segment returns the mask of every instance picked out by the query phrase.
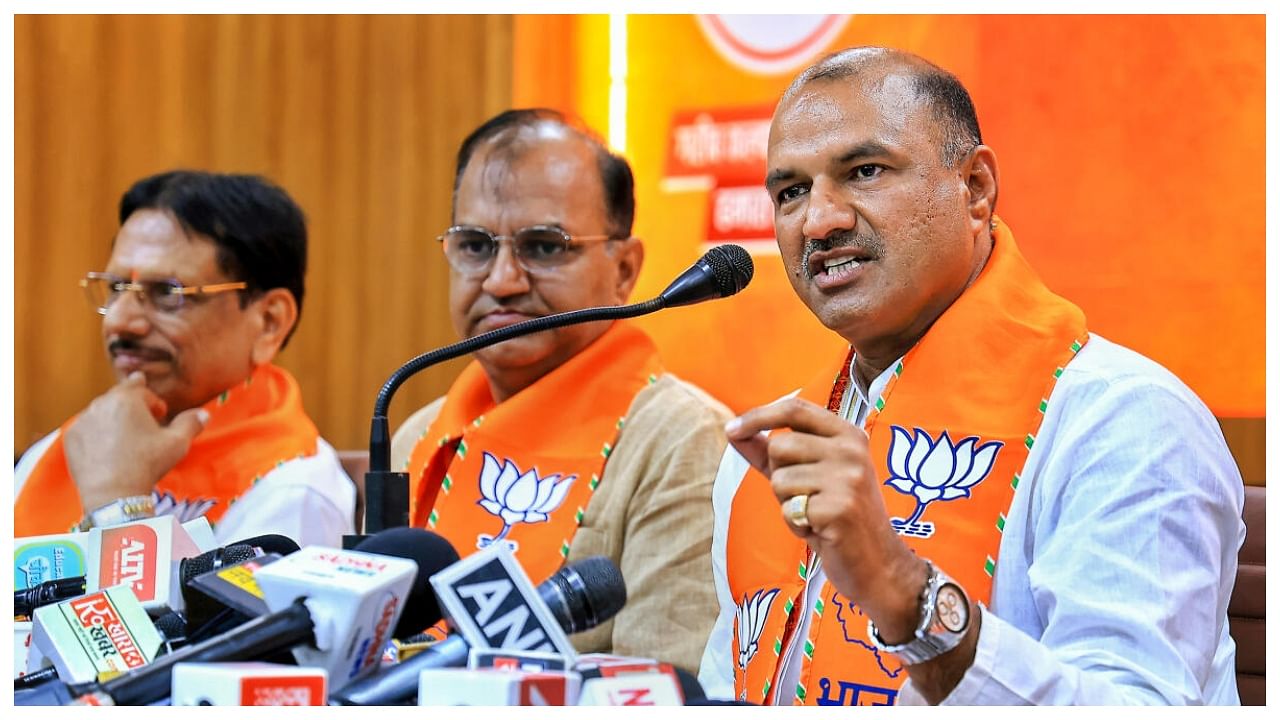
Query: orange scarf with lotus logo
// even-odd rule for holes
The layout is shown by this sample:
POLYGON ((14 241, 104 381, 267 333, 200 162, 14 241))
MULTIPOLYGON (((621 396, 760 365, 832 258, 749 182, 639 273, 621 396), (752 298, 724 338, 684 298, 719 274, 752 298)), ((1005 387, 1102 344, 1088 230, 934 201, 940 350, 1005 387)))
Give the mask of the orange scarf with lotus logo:
MULTIPOLYGON (((974 601, 989 602, 1004 520, 1058 375, 1087 339, 1084 314, 1074 305, 1048 291, 1022 257, 1009 231, 997 220, 994 249, 982 273, 903 358, 865 422, 872 459, 892 525, 908 545, 961 583, 974 601)), ((803 594, 816 561, 805 544, 788 531, 766 477, 750 468, 732 500, 727 543, 727 569, 730 591, 739 604, 733 643, 735 693, 739 698, 760 703, 840 705, 892 705, 908 675, 894 657, 877 651, 867 637, 867 617, 826 582, 807 591, 819 594, 806 637, 797 631, 810 604, 803 594), (796 686, 778 687, 785 658, 798 657, 802 666, 796 686)), ((852 351, 832 360, 830 369, 800 395, 838 413, 848 384, 852 351)))
MULTIPOLYGON (((209 413, 208 423, 193 440, 186 456, 159 481, 152 492, 158 514, 173 514, 183 521, 203 516, 215 524, 233 502, 262 477, 284 461, 316 454, 318 430, 304 411, 298 382, 285 370, 269 363, 258 367, 243 383, 226 391, 203 406, 209 413)), ((35 466, 15 503, 14 537, 68 532, 82 517, 81 499, 67 467, 63 441, 66 430, 76 419, 68 420, 35 466)))
POLYGON ((407 467, 411 480, 411 525, 428 528, 448 539, 463 557, 494 542, 506 542, 535 584, 552 575, 567 557, 571 540, 582 520, 635 395, 663 372, 654 344, 643 332, 624 322, 618 322, 573 358, 499 405, 494 402, 485 373, 476 361, 468 365, 450 389, 438 417, 412 450, 407 467))

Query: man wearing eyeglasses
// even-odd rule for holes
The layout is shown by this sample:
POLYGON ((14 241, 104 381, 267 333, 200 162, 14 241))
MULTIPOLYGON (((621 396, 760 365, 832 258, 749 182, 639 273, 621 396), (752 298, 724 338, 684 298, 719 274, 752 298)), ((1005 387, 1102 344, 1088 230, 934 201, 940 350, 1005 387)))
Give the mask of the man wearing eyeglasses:
POLYGON ((26 453, 16 469, 15 536, 60 533, 169 513, 185 521, 204 515, 222 542, 271 533, 283 534, 303 544, 337 545, 353 529, 354 487, 304 410, 297 381, 272 361, 296 327, 303 300, 307 236, 302 212, 283 190, 258 177, 177 171, 144 178, 124 193, 119 213, 121 223, 105 272, 89 272, 80 284, 93 307, 103 318, 103 340, 118 383, 26 453))
MULTIPOLYGON (((579 650, 654 657, 688 669, 696 667, 716 612, 710 565, 711 514, 710 487, 725 442, 722 427, 729 411, 700 390, 664 372, 652 340, 631 324, 602 322, 560 328, 514 339, 478 352, 445 396, 409 417, 393 438, 393 465, 409 470, 412 486, 412 523, 444 535, 463 555, 494 543, 507 543, 535 583, 549 576, 565 561, 600 554, 617 562, 626 580, 629 602, 613 622, 573 638, 579 650)), ((630 234, 635 207, 631 168, 587 131, 550 110, 514 110, 491 119, 464 140, 458 155, 453 202, 453 225, 438 238, 450 266, 450 314, 458 334, 470 337, 532 318, 594 306, 625 304, 645 257, 642 242, 630 234)))

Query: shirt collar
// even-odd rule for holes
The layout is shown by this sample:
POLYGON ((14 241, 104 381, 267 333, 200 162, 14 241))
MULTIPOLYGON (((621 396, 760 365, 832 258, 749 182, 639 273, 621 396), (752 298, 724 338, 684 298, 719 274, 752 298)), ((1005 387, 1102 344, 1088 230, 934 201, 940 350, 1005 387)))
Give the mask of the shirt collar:
POLYGON ((854 366, 856 359, 856 354, 851 357, 848 369, 850 381, 846 392, 841 404, 841 416, 862 427, 865 421, 867 410, 874 402, 880 398, 895 368, 902 362, 902 357, 892 363, 873 380, 868 389, 864 390, 858 382, 854 366))

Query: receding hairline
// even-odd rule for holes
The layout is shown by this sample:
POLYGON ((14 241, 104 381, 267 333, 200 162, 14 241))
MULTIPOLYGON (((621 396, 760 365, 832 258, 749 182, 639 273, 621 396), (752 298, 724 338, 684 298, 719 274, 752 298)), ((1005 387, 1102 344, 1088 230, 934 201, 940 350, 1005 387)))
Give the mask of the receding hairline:
POLYGON ((804 87, 816 81, 839 81, 866 74, 866 79, 881 82, 896 71, 900 71, 913 79, 933 73, 949 74, 946 70, 917 55, 897 49, 872 46, 863 46, 842 50, 823 57, 800 73, 785 90, 778 103, 779 107, 786 103, 804 87))
POLYGON ((599 179, 610 235, 622 238, 631 236, 635 214, 634 176, 626 159, 610 150, 602 137, 578 118, 549 108, 526 108, 507 110, 491 118, 470 133, 459 148, 455 167, 450 217, 456 217, 458 194, 462 178, 476 153, 485 154, 485 161, 513 162, 528 152, 533 152, 548 139, 562 138, 569 147, 576 140, 595 157, 594 175, 599 179))
POLYGON ((912 100, 929 111, 935 123, 942 162, 949 168, 972 149, 984 142, 971 95, 956 75, 922 57, 900 49, 871 46, 861 46, 843 50, 823 57, 800 73, 785 90, 775 109, 774 122, 778 120, 779 115, 802 90, 818 82, 837 83, 844 81, 854 82, 871 89, 883 88, 893 79, 905 80, 909 87, 912 100))
POLYGON ((495 161, 513 162, 550 144, 563 144, 584 149, 595 159, 604 147, 591 133, 552 118, 539 118, 534 121, 513 125, 477 142, 468 165, 478 162, 483 164, 495 161))

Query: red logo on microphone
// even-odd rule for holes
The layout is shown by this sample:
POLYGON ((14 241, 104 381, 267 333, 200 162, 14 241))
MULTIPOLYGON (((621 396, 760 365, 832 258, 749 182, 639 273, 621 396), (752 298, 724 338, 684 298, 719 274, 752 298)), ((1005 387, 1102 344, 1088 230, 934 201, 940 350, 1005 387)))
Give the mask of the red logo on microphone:
POLYGON ((384 604, 379 618, 373 632, 373 636, 365 655, 357 669, 370 666, 378 659, 378 655, 382 650, 385 643, 389 636, 389 631, 398 606, 398 599, 392 594, 384 604))
POLYGON ((97 592, 69 601, 69 606, 76 619, 85 631, 97 664, 97 659, 107 660, 110 664, 117 657, 128 668, 134 668, 146 664, 147 660, 139 648, 105 592, 97 592))
POLYGON ((146 602, 156 598, 157 553, 159 541, 155 530, 143 523, 102 529, 99 587, 105 588, 120 584, 128 584, 140 602, 146 602))
POLYGON ((651 698, 652 689, 648 687, 638 687, 634 688, 624 688, 615 690, 609 695, 610 705, 619 706, 649 706, 656 705, 655 701, 651 698))
POLYGON ((519 688, 519 704, 523 706, 563 706, 567 703, 568 687, 568 678, 563 674, 553 674, 531 673, 520 677, 519 688))
POLYGON ((260 677, 246 677, 241 681, 241 706, 317 706, 326 704, 325 678, 318 676, 262 676, 260 677))

